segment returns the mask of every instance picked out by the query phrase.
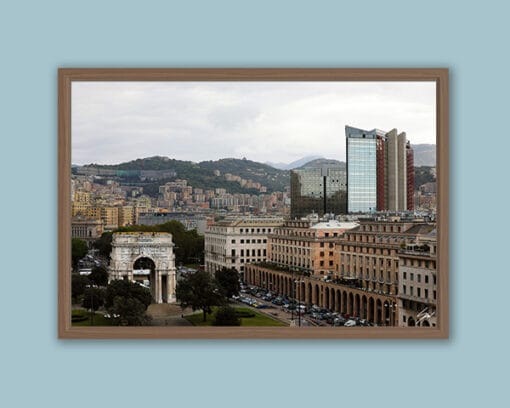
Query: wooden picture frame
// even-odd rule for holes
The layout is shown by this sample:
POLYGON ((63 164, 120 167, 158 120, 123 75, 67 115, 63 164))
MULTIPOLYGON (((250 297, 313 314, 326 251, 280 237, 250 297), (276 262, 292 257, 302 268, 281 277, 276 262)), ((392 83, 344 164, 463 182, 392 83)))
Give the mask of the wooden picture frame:
POLYGON ((448 186, 448 68, 352 69, 337 68, 325 69, 267 69, 263 68, 249 69, 110 69, 59 68, 58 73, 58 276, 58 337, 65 339, 262 339, 447 339, 449 334, 448 281, 448 199, 449 195, 448 186), (73 327, 71 323, 71 200, 71 86, 74 81, 430 81, 436 83, 436 90, 437 202, 437 247, 438 293, 437 297, 438 321, 437 327, 361 327, 343 328, 321 327, 306 328, 286 327, 279 328, 263 327, 239 327, 231 328, 209 327, 168 327, 160 326, 120 327, 107 326, 73 327))

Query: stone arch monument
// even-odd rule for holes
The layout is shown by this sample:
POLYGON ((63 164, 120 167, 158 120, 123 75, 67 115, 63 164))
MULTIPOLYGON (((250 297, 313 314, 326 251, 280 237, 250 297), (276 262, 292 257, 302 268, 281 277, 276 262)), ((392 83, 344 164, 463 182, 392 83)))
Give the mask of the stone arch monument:
POLYGON ((150 279, 150 289, 155 303, 174 303, 176 300, 175 294, 176 280, 175 257, 173 250, 174 245, 172 241, 172 235, 168 233, 152 232, 120 232, 113 233, 111 259, 109 270, 109 280, 124 279, 135 281, 134 270, 135 263, 143 258, 150 260, 149 262, 153 267, 148 275, 150 279))

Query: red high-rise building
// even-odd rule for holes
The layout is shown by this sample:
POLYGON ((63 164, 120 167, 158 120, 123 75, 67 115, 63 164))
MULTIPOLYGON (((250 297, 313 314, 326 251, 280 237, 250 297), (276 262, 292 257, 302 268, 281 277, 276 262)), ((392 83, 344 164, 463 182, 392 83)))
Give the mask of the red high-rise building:
POLYGON ((414 176, 415 178, 414 169, 414 152, 408 140, 406 147, 406 153, 407 175, 407 210, 410 211, 414 210, 414 176))

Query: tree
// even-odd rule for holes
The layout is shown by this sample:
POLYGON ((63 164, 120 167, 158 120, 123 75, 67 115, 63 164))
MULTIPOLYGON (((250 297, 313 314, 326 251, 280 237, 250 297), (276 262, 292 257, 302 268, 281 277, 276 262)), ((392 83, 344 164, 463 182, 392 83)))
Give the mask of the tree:
POLYGON ((88 277, 73 273, 71 278, 72 290, 72 297, 75 299, 84 294, 86 287, 91 284, 88 278, 88 277))
POLYGON ((227 305, 220 308, 216 311, 215 318, 213 325, 218 326, 241 326, 241 321, 236 312, 236 309, 232 307, 227 305))
POLYGON ((91 283, 98 286, 107 286, 108 282, 108 272, 104 267, 98 266, 94 266, 92 270, 91 274, 88 276, 91 283))
POLYGON ((111 314, 120 316, 119 319, 119 324, 125 326, 127 325, 132 326, 138 326, 147 325, 150 320, 146 313, 146 306, 136 298, 132 297, 126 297, 116 296, 113 301, 113 305, 108 309, 111 314))
POLYGON ((72 241, 72 265, 74 269, 75 269, 78 263, 78 261, 86 255, 88 251, 88 247, 86 242, 82 240, 77 238, 73 238, 72 241))
POLYGON ((198 271, 187 275, 177 282, 176 289, 176 295, 177 299, 180 303, 182 308, 191 307, 193 311, 198 310, 202 310, 203 314, 203 321, 206 321, 207 315, 212 312, 212 307, 222 305, 224 302, 224 298, 218 285, 208 272, 202 271, 198 271))
POLYGON ((103 306, 105 298, 105 293, 104 289, 92 287, 89 287, 85 289, 82 305, 85 309, 90 309, 94 312, 103 306))
POLYGON ((152 297, 150 291, 136 283, 126 280, 114 280, 107 286, 105 296, 105 306, 110 314, 119 316, 118 324, 127 325, 143 325, 148 323, 149 319, 146 314, 147 307, 152 303, 152 297))
POLYGON ((100 255, 106 258, 109 258, 112 248, 112 232, 106 232, 102 234, 100 238, 94 241, 92 245, 93 247, 94 248, 98 250, 100 255))
POLYGON ((240 287, 239 274, 235 268, 228 269, 224 266, 222 269, 215 272, 215 278, 224 295, 228 298, 239 295, 240 287))

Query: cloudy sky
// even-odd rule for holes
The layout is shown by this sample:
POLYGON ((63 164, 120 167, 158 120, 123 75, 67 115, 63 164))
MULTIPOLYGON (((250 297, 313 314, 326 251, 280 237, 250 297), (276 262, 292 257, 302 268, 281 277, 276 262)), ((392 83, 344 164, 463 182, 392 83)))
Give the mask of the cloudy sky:
POLYGON ((332 159, 345 160, 345 124, 369 130, 376 128, 388 131, 394 128, 405 132, 412 144, 435 143, 435 83, 431 82, 108 82, 72 82, 72 164, 102 163, 112 164, 155 155, 196 162, 231 157, 248 159, 261 162, 290 162, 309 155, 317 155, 332 159))

